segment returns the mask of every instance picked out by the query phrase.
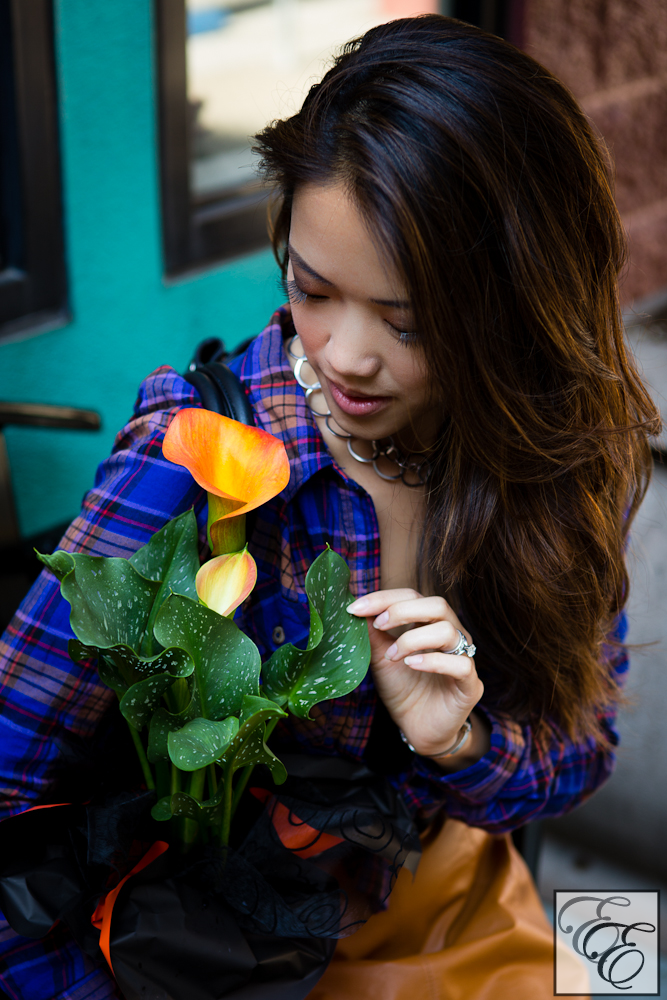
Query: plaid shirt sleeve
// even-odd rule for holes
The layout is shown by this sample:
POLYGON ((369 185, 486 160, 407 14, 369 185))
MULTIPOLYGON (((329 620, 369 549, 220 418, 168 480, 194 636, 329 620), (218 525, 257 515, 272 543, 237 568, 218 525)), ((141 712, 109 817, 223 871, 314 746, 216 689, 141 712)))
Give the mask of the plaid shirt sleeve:
MULTIPOLYGON (((73 663, 68 656, 69 606, 61 597, 57 580, 45 570, 16 613, 0 644, 0 818, 22 811, 44 795, 57 774, 61 748, 69 736, 90 737, 114 694, 100 683, 94 663, 73 663)), ((111 456, 99 466, 93 489, 84 498, 82 510, 61 543, 62 548, 99 555, 128 557, 170 519, 194 505, 202 529, 206 518, 206 496, 186 471, 162 459, 161 442, 170 419, 179 407, 199 404, 195 390, 171 369, 161 368, 142 384, 132 420, 117 436, 111 456)), ((27 1000, 100 1000, 117 995, 110 976, 87 959, 58 925, 40 942, 21 938, 0 918, 0 983, 9 997, 27 1000)))
MULTIPOLYGON (((413 771, 398 780, 405 796, 414 807, 428 813, 445 804, 449 815, 497 834, 513 830, 533 819, 562 815, 584 802, 613 773, 615 753, 603 750, 592 739, 575 744, 557 727, 552 725, 549 742, 534 740, 530 726, 523 727, 504 714, 495 712, 481 702, 475 710, 485 716, 491 727, 491 745, 487 754, 474 765, 461 771, 446 775, 433 762, 415 755, 413 771)), ((620 615, 608 648, 617 651, 610 658, 610 666, 620 685, 624 683, 629 664, 627 653, 622 643, 627 630, 626 616, 620 615)), ((614 710, 601 714, 601 720, 612 747, 618 744, 614 710)))

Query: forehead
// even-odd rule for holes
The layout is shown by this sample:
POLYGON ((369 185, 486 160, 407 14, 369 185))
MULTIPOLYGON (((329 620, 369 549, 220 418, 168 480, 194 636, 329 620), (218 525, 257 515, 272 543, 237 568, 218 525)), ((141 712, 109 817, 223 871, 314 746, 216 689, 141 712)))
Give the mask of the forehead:
POLYGON ((342 183, 325 184, 303 184, 296 190, 293 201, 290 234, 290 244, 303 260, 331 284, 365 298, 387 298, 404 297, 403 285, 393 265, 387 258, 355 201, 348 193, 342 183))

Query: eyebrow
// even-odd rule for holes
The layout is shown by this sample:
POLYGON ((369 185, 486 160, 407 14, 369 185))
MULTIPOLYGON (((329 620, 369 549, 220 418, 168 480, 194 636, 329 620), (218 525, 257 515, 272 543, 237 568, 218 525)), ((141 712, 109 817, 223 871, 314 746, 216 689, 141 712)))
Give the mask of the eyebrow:
POLYGON ((291 261, 296 264, 314 278, 331 287, 333 283, 321 275, 309 265, 308 265, 296 250, 288 242, 288 253, 291 261))
MULTIPOLYGON (((293 247, 290 242, 288 244, 288 253, 291 261, 311 276, 317 280, 328 286, 333 286, 333 282, 325 278, 309 265, 293 247)), ((408 310, 411 308, 409 300, 385 300, 370 298, 370 302, 384 307, 408 310)))

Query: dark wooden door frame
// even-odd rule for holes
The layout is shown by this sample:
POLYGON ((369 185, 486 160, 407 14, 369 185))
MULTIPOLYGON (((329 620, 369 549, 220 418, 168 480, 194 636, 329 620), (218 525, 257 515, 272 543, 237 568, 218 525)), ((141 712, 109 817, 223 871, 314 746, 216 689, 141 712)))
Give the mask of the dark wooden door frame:
POLYGON ((267 189, 256 181, 211 196, 195 198, 191 193, 190 175, 191 161, 191 110, 188 104, 186 50, 186 0, 154 0, 157 47, 157 64, 164 261, 166 274, 173 275, 210 263, 235 257, 267 245, 267 189))
POLYGON ((53 45, 52 0, 0 0, 0 158, 2 162, 0 177, 0 207, 3 242, 0 269, 0 338, 46 323, 66 322, 66 277, 62 217, 56 78, 53 45))

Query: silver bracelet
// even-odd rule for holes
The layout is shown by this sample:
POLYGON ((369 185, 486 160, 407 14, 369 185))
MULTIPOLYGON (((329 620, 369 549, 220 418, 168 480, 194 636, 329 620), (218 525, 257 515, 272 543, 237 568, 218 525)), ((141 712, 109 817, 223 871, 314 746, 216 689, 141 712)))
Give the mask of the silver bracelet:
MULTIPOLYGON (((467 719, 459 731, 457 738, 453 746, 446 750, 436 754, 428 754, 432 759, 436 759, 452 755, 464 746, 469 738, 472 728, 471 719, 467 719)), ((408 740, 402 730, 399 730, 401 738, 411 751, 417 753, 414 747, 408 740)))

